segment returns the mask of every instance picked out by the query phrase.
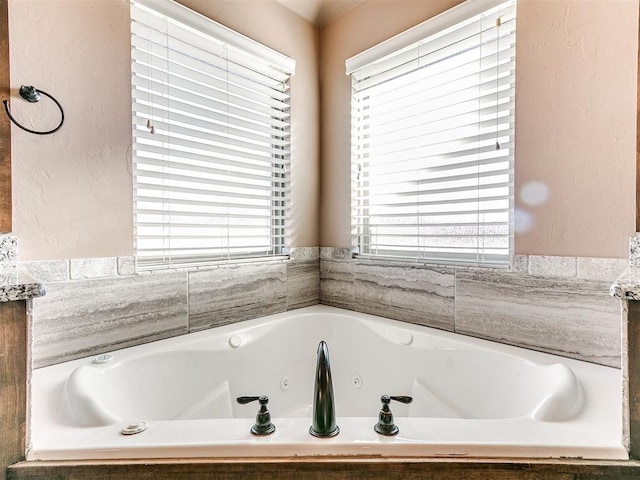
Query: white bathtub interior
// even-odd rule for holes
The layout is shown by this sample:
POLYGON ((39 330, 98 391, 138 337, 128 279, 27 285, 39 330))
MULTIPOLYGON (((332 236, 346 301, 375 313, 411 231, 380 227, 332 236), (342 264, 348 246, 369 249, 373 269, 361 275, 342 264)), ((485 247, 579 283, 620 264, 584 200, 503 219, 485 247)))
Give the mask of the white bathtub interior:
POLYGON ((604 459, 629 458, 621 442, 621 379, 619 370, 326 306, 316 306, 271 316, 38 369, 33 372, 29 460, 72 459, 336 455, 514 457, 570 457, 604 459), (329 439, 313 437, 307 432, 311 423, 316 349, 320 339, 328 342, 340 435, 329 439), (384 437, 374 432, 382 394, 413 396, 410 406, 392 402, 391 407, 400 432, 396 437, 384 437), (258 404, 239 405, 234 398, 245 395, 267 395, 275 433, 260 438, 250 434, 258 404), (124 436, 120 432, 124 426, 143 421, 149 428, 138 435, 124 436))

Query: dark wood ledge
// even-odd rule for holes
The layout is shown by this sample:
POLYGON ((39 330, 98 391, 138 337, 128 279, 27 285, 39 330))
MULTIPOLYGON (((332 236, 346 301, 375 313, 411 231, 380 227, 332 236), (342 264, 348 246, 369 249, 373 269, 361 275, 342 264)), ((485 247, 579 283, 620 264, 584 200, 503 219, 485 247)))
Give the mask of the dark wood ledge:
POLYGON ((120 480, 124 479, 151 480, 187 479, 192 480, 261 480, 265 479, 292 480, 423 480, 431 479, 446 480, 597 480, 621 480, 640 479, 640 461, 613 461, 500 459, 440 459, 340 457, 336 458, 303 458, 257 459, 246 458, 214 459, 116 461, 107 462, 85 461, 61 462, 24 462, 13 465, 8 469, 8 480, 50 479, 55 480, 120 480))

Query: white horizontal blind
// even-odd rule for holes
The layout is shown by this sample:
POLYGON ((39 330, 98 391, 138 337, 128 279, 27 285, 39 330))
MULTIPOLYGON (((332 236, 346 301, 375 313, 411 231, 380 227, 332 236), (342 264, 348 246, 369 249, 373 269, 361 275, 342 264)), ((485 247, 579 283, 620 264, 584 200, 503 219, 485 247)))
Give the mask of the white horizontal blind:
MULTIPOLYGON (((360 255, 402 257, 430 261, 508 264, 512 244, 514 131, 515 1, 508 1, 455 23, 391 54, 359 66, 351 71, 352 82, 352 234, 354 245, 360 255)), ((349 59, 347 67, 359 62, 349 59)))
POLYGON ((287 241, 290 183, 290 145, 289 80, 293 72, 293 61, 286 58, 278 64, 267 59, 280 55, 180 5, 168 0, 141 1, 131 3, 135 253, 138 268, 151 268, 282 254, 287 241), (236 34, 239 45, 248 45, 259 53, 263 49, 266 55, 259 55, 218 39, 216 30, 233 39, 236 34))

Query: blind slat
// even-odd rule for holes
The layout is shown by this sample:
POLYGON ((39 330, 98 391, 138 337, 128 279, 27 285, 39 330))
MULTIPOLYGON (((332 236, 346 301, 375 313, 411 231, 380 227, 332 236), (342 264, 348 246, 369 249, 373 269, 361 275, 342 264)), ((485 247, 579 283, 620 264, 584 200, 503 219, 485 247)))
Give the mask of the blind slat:
MULTIPOLYGON (((237 71, 229 70, 229 63, 224 56, 224 51, 219 52, 221 56, 212 55, 212 51, 199 53, 207 58, 193 56, 192 48, 187 47, 179 51, 173 43, 170 48, 147 37, 148 29, 143 29, 141 34, 136 35, 136 23, 131 26, 134 30, 132 37, 132 44, 133 50, 132 55, 134 62, 140 62, 147 65, 161 66, 170 64, 180 69, 185 68, 197 73, 199 78, 203 76, 212 79, 232 79, 230 87, 232 91, 244 95, 254 95, 259 93, 264 95, 282 100, 286 99, 286 93, 289 88, 286 82, 286 75, 280 79, 273 79, 260 73, 253 72, 249 69, 240 67, 237 71)), ((154 35, 161 37, 167 35, 161 32, 154 35)))
POLYGON ((232 94, 228 85, 228 81, 221 79, 212 79, 205 77, 198 77, 197 72, 190 72, 186 69, 182 70, 177 66, 173 65, 163 68, 155 67, 135 62, 132 65, 132 73, 140 84, 146 81, 149 89, 166 95, 171 94, 179 98, 181 92, 196 92, 204 98, 211 98, 221 100, 233 106, 263 113, 269 115, 274 114, 281 115, 281 111, 288 109, 287 103, 271 97, 245 94, 245 92, 232 94), (191 78, 185 78, 184 75, 191 75, 191 78))
POLYGON ((219 159, 215 162, 208 162, 204 165, 200 164, 196 165, 184 161, 178 157, 172 157, 167 160, 154 159, 145 157, 144 160, 139 162, 137 166, 140 168, 153 169, 153 167, 162 167, 166 170, 170 169, 177 170, 203 173, 213 175, 231 175, 239 169, 238 176, 244 178, 252 178, 258 180, 272 180, 274 174, 284 174, 286 173, 283 167, 274 163, 264 166, 260 164, 253 163, 249 164, 238 161, 219 159))
POLYGON ((139 128, 134 130, 134 134, 136 138, 134 145, 135 151, 145 151, 147 146, 154 147, 158 147, 163 148, 167 156, 171 157, 175 150, 177 156, 184 154, 199 154, 203 155, 206 151, 213 159, 218 155, 226 156, 231 159, 241 158, 247 160, 248 165, 250 161, 262 163, 267 162, 270 160, 275 161, 272 157, 265 155, 261 155, 249 152, 244 152, 235 148, 237 146, 230 142, 226 147, 219 144, 215 145, 209 145, 176 136, 173 132, 169 131, 162 133, 158 130, 155 134, 143 129, 139 128))
POLYGON ((253 158, 262 158, 281 153, 283 148, 288 145, 282 145, 262 144, 252 141, 248 138, 244 137, 235 138, 227 135, 215 133, 193 128, 193 126, 183 126, 154 120, 150 120, 155 128, 155 133, 148 136, 145 134, 146 126, 140 127, 141 133, 149 140, 160 142, 168 143, 172 146, 182 145, 194 149, 207 150, 214 145, 225 145, 224 149, 229 149, 241 156, 250 153, 253 158), (180 142, 174 141, 180 137, 180 142))
MULTIPOLYGON (((371 61, 352 70, 352 235, 355 249, 363 256, 378 256, 454 262, 509 263, 512 240, 515 68, 515 1, 510 0, 498 5, 494 1, 486 12, 475 11, 470 18, 459 17, 465 7, 455 9, 456 22, 450 22, 445 18, 448 12, 438 17, 437 23, 447 27, 401 48, 394 53, 382 48, 383 57, 364 54, 371 61)), ((403 39, 394 39, 394 44, 402 45, 403 39)))
POLYGON ((141 268, 161 268, 267 256, 280 257, 288 240, 290 180, 290 111, 289 80, 294 62, 179 5, 145 0, 133 0, 131 4, 132 32, 132 105, 134 180, 134 217, 136 265, 141 268))
MULTIPOLYGON (((170 210, 143 208, 136 208, 135 213, 141 217, 139 218, 145 218, 149 216, 153 216, 164 217, 169 216, 173 218, 189 217, 200 218, 211 218, 211 214, 208 212, 182 211, 176 210, 173 208, 170 210)), ((231 215, 228 215, 224 218, 235 218, 239 219, 250 218, 265 218, 261 215, 244 215, 236 212, 231 215)), ((223 204, 219 204, 220 207, 227 207, 230 209, 238 210, 238 207, 246 207, 246 205, 223 204)), ((274 215, 269 218, 273 219, 281 220, 287 218, 287 216, 283 214, 281 215, 274 215)), ((255 207, 253 208, 257 209, 260 207, 255 207)))
POLYGON ((229 115, 230 112, 225 111, 223 104, 215 104, 210 108, 204 105, 191 103, 183 99, 178 100, 174 99, 164 98, 162 103, 150 101, 149 94, 143 91, 133 91, 133 107, 135 111, 143 112, 149 117, 162 119, 170 114, 177 113, 179 114, 220 123, 227 124, 232 128, 247 129, 253 132, 271 134, 274 128, 280 129, 281 135, 285 137, 288 133, 286 129, 288 124, 287 122, 282 122, 275 119, 269 123, 263 123, 264 117, 258 117, 257 121, 247 118, 241 118, 229 115))
MULTIPOLYGON (((198 131, 212 132, 215 134, 223 134, 227 137, 243 138, 253 143, 270 145, 284 148, 290 145, 287 132, 281 132, 278 130, 279 137, 275 137, 273 127, 262 133, 255 130, 250 130, 238 128, 227 123, 217 122, 212 119, 204 119, 191 116, 185 115, 172 111, 171 115, 171 119, 174 123, 186 124, 198 131)), ((134 104, 134 122, 138 125, 142 125, 146 127, 147 121, 152 121, 153 125, 163 127, 166 129, 170 128, 171 123, 165 122, 162 115, 153 117, 149 108, 138 108, 140 104, 134 104)))
POLYGON ((245 120, 276 125, 286 125, 286 120, 290 115, 286 112, 274 109, 249 110, 242 105, 236 105, 230 102, 223 95, 211 96, 202 95, 195 90, 190 91, 174 88, 169 91, 160 80, 150 79, 139 76, 133 76, 132 80, 141 94, 136 97, 152 106, 164 106, 169 100, 179 100, 183 101, 184 110, 189 113, 192 109, 188 106, 203 107, 245 120), (272 117, 274 121, 269 121, 272 117))

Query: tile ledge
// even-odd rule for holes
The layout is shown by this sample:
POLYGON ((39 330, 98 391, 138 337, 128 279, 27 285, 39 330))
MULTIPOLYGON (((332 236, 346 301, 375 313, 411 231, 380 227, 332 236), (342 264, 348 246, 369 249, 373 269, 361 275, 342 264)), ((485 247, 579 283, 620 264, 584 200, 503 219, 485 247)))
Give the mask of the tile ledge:
POLYGON ((21 274, 17 275, 7 275, 0 279, 0 302, 4 302, 26 300, 33 298, 41 297, 46 294, 46 290, 45 285, 32 279, 32 278, 26 275, 21 274))
POLYGON ((629 300, 640 300, 640 267, 630 267, 623 271, 615 282, 611 285, 610 290, 611 296, 629 300))

